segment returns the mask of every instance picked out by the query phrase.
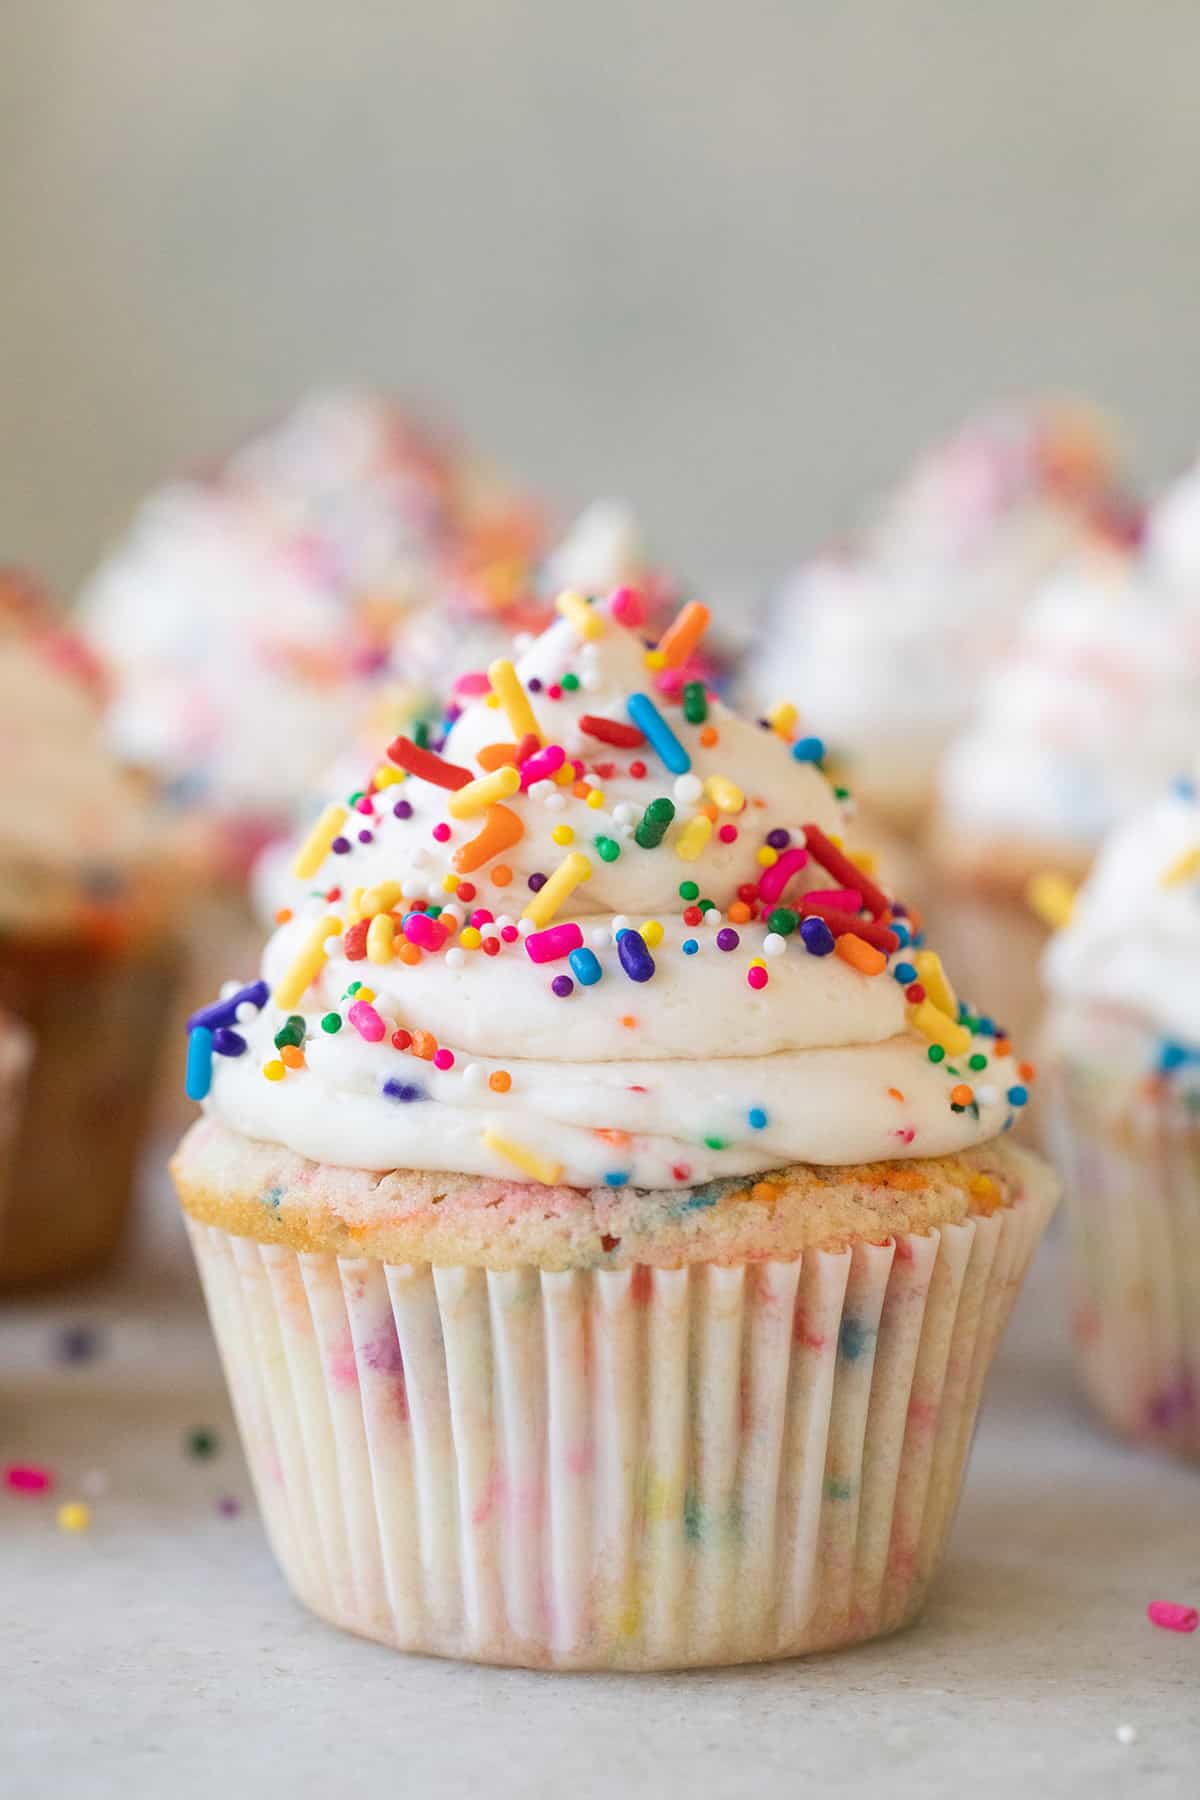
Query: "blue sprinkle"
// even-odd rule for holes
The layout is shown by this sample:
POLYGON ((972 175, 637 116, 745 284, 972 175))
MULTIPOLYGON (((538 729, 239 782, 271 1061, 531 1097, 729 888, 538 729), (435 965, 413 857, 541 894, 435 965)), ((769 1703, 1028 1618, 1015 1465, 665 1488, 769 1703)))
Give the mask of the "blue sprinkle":
POLYGON ((568 958, 569 965, 580 984, 584 986, 594 985, 601 980, 603 972, 602 967, 595 953, 590 948, 579 948, 570 952, 568 958))
POLYGON ((199 1027, 213 1031, 219 1026, 235 1024, 240 1006, 248 1003, 259 1009, 265 1005, 270 993, 266 981, 260 980, 238 990, 227 998, 213 1003, 192 1014, 186 1023, 189 1033, 199 1027))
POLYGON ((413 1102, 427 1100, 427 1092, 419 1085, 404 1082, 390 1076, 384 1083, 382 1091, 385 1096, 401 1102, 413 1102))
POLYGON ((619 935, 617 945, 619 958, 626 975, 635 982, 645 982, 652 978, 655 972, 655 963, 641 934, 635 930, 625 929, 619 935))
POLYGON ((690 956, 696 954, 699 948, 699 942, 694 938, 689 938, 684 940, 681 947, 684 954, 690 956))
POLYGON ((839 1349, 842 1356, 850 1361, 854 1361, 869 1348, 873 1333, 862 1325, 860 1320, 852 1316, 846 1316, 843 1321, 839 1335, 839 1349))
POLYGON ((748 1121, 752 1129, 761 1130, 765 1128, 768 1122, 768 1116, 765 1110, 760 1107, 750 1109, 748 1116, 748 1121))
POLYGON ((990 1017, 980 1016, 976 1021, 976 1034, 993 1038, 1000 1035, 994 1022, 990 1017))
POLYGON ((852 1496, 852 1489, 850 1484, 830 1475, 825 1481, 825 1493, 826 1497, 833 1500, 848 1501, 852 1496))
POLYGON ((694 1189, 684 1203, 683 1210, 688 1211, 709 1209, 717 1205, 727 1190, 727 1185, 719 1187, 712 1185, 704 1186, 694 1189))
POLYGON ((793 743, 791 753, 795 760, 802 763, 819 764, 825 758, 826 748, 823 740, 815 736, 809 736, 798 739, 793 743))
POLYGON ((239 1056, 245 1053, 247 1046, 246 1039, 238 1032, 229 1027, 219 1027, 212 1033, 212 1047, 216 1054, 227 1056, 239 1056))
POLYGON ((629 1182, 630 1176, 629 1171, 610 1171, 605 1173, 604 1180, 607 1185, 614 1188, 624 1186, 629 1182))
POLYGON ((205 1026, 197 1026, 190 1031, 185 1081, 185 1089, 188 1099, 200 1101, 207 1097, 211 1087, 213 1047, 213 1032, 205 1026))
POLYGON ((911 940, 911 936, 908 926, 898 919, 894 917, 890 922, 889 927, 897 937, 901 946, 907 946, 911 940))
POLYGON ((1190 1064, 1200 1062, 1200 1050, 1194 1050, 1181 1043, 1164 1040, 1160 1047, 1157 1058, 1158 1073, 1169 1074, 1190 1064))
POLYGON ((824 956, 832 953, 836 945, 832 932, 824 921, 815 917, 803 919, 799 928, 799 934, 808 952, 813 955, 824 956))
POLYGON ((1026 1104, 1028 1097, 1027 1089, 1023 1086, 1018 1084, 1011 1087, 1007 1090, 1007 1098, 1010 1104, 1016 1107, 1022 1107, 1026 1104))
POLYGON ((273 1185, 263 1193, 261 1197, 264 1204, 273 1208, 279 1208, 283 1195, 283 1187, 279 1185, 273 1185))
POLYGON ((1187 802, 1194 802, 1197 797, 1197 789, 1195 781, 1188 776, 1182 775, 1174 780, 1171 786, 1171 794, 1187 802))
POLYGON ((894 978, 901 984, 906 985, 913 983, 918 979, 918 972, 913 964, 906 962, 900 962, 895 965, 893 971, 894 978))
POLYGON ((643 693, 633 693, 627 697, 626 709, 630 719, 642 732, 670 772, 677 775, 687 773, 691 768, 690 756, 650 698, 643 693))

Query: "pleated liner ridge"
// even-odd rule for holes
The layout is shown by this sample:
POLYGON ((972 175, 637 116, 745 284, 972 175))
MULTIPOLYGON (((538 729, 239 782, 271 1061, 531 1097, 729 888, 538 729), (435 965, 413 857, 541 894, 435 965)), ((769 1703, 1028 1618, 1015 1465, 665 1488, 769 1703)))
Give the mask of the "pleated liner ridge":
POLYGON ((1053 1199, 1030 1193, 1012 1208, 931 1233, 783 1262, 560 1273, 407 1265, 295 1252, 188 1222, 261 1508, 274 1549, 298 1597, 329 1621, 401 1648, 489 1662, 560 1668, 680 1667, 785 1657, 847 1644, 900 1628, 918 1613, 952 1521, 985 1375, 1053 1199))

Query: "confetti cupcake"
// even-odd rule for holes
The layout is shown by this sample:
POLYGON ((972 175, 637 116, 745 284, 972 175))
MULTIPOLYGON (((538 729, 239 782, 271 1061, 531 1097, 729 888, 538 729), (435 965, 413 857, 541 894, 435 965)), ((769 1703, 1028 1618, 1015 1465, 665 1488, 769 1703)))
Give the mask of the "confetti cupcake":
POLYGON ((1092 1401, 1109 1425, 1136 1440, 1200 1457, 1200 803, 1195 782, 1187 778, 1114 834, 1079 896, 1071 919, 1046 953, 1046 979, 1051 994, 1046 1047, 1048 1123, 1064 1176, 1072 1252, 1073 1334, 1079 1366, 1092 1401))
POLYGON ((603 605, 564 594, 560 619, 466 705, 438 753, 398 736, 354 804, 330 807, 299 852, 297 874, 317 891, 269 941, 259 980, 227 991, 192 1020, 188 1085, 205 1108, 173 1164, 269 1535, 293 1589, 337 1624, 408 1650, 538 1667, 648 1669, 778 1658, 855 1642, 901 1627, 918 1613, 953 1516, 985 1373, 1056 1192, 1049 1170, 1004 1138, 1028 1095, 1011 1050, 960 1004, 914 921, 843 848, 844 810, 804 740, 736 718, 696 679, 668 699, 656 679, 696 653, 708 617, 692 602, 648 652, 638 602, 622 589, 603 605))
POLYGON ((911 834, 927 818, 939 756, 968 717, 986 673, 1011 638, 1022 611, 1047 573, 1076 542, 1083 518, 1113 482, 1114 456, 1109 436, 1094 416, 1078 407, 1045 404, 976 418, 928 453, 850 542, 810 560, 784 588, 747 674, 746 692, 755 707, 768 707, 782 695, 799 704, 803 721, 824 733, 837 764, 871 816, 892 830, 911 834))
POLYGON ((0 1212, 0 1286, 61 1276, 95 1265, 113 1249, 128 1211, 135 1165, 146 1122, 149 1075, 158 1055, 176 970, 171 898, 159 866, 155 825, 140 795, 107 759, 102 746, 102 693, 96 665, 81 643, 58 626, 42 598, 23 580, 2 578, 0 593, 0 1003, 22 1020, 33 1046, 0 1212))

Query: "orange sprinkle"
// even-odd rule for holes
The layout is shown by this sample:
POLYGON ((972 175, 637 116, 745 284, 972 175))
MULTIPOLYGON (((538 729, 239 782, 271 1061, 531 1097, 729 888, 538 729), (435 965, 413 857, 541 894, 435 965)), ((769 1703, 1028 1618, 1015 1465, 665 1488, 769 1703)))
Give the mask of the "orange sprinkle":
POLYGON ((1031 1063, 1023 1062, 1018 1065, 1018 1072, 1022 1080, 1027 1083, 1033 1082, 1036 1078, 1036 1067, 1031 1063))
POLYGON ((887 1091, 888 1095, 899 1102, 903 1102, 905 1097, 902 1091, 894 1087, 889 1087, 887 1091))
POLYGON ((590 784, 583 780, 574 783, 572 791, 575 798, 586 799, 591 791, 590 784))
POLYGON ((293 917, 293 910, 289 907, 284 906, 278 909, 275 914, 275 922, 279 925, 287 924, 293 917))
POLYGON ((699 731, 699 743, 706 748, 716 745, 719 741, 719 732, 714 726, 706 725, 699 731))
POLYGON ((510 808, 498 802, 488 806, 482 830, 473 838, 456 850, 452 859, 454 869, 461 874, 471 873, 496 856, 513 847, 524 835, 524 823, 510 808))
POLYGON ((958 1084, 951 1089, 950 1098, 952 1103, 964 1107, 969 1106, 974 1098, 973 1090, 968 1084, 958 1084))
POLYGON ((710 802, 705 802, 698 809, 699 814, 714 823, 716 822, 718 815, 718 809, 714 803, 710 802))
POLYGON ((496 743, 482 747, 476 754, 477 763, 487 772, 493 772, 504 766, 515 764, 517 748, 515 744, 496 743))
POLYGON ((1001 1057, 1007 1056, 1011 1051, 1012 1046, 1010 1040, 1006 1038, 996 1038, 994 1045, 994 1052, 996 1056, 1001 1057))
POLYGON ((632 1029, 636 1028, 638 1021, 634 1015, 623 1015, 620 1020, 621 1025, 627 1029, 632 1029))
POLYGON ((293 1045, 285 1045, 279 1052, 281 1060, 289 1068, 300 1068, 305 1066, 305 1058, 303 1050, 293 1045))
POLYGON ((415 966, 420 962, 422 953, 417 945, 405 940, 395 951, 396 958, 407 966, 415 966))
POLYGON ((699 644, 710 622, 709 608, 699 602, 691 601, 680 610, 659 641, 657 648, 663 659, 663 667, 674 668, 683 664, 699 644))
POLYGON ((594 1135, 614 1147, 625 1147, 632 1141, 631 1134, 625 1131, 611 1128, 594 1128, 594 1135))
POLYGON ((437 1041, 432 1033, 425 1031, 413 1031, 412 1036, 412 1043, 411 1047, 413 1054, 424 1060, 432 1060, 437 1049, 437 1041))
POLYGON ((731 923, 745 923, 752 917, 751 910, 748 904, 742 901, 735 901, 729 906, 727 916, 731 923))
POLYGON ((506 864, 498 864, 491 870, 489 879, 496 887, 504 887, 510 884, 513 877, 511 867, 506 864))
POLYGON ((779 1190, 775 1184, 767 1181, 762 1181, 754 1184, 749 1191, 749 1198, 753 1203, 774 1207, 778 1200, 779 1190))
POLYGON ((887 962, 885 954, 852 932, 845 932, 836 939, 835 952, 847 963, 864 975, 877 975, 885 969, 887 962))
POLYGON ((491 1073, 488 1083, 490 1090, 499 1093, 505 1093, 510 1090, 512 1083, 511 1075, 506 1070, 496 1070, 491 1073))
POLYGON ((766 798, 760 795, 751 796, 751 805, 758 809, 765 809, 768 804, 766 798))

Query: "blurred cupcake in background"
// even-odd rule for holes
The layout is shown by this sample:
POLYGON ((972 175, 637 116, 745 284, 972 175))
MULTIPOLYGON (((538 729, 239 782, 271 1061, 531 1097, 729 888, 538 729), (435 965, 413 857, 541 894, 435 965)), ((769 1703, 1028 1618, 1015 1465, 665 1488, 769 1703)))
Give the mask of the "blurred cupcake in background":
POLYGON ((1046 952, 1045 975, 1050 997, 1043 1059, 1048 1132, 1065 1181, 1070 1233, 1073 1334, 1079 1366, 1093 1403, 1112 1427, 1133 1438, 1200 1457, 1200 801, 1195 780, 1186 777, 1124 824, 1107 842, 1065 925, 1046 952))
POLYGON ((824 736, 835 765, 869 814, 894 831, 912 832, 926 816, 940 752, 969 715, 988 667, 1011 640, 1025 606, 1047 573, 1078 540, 1082 520, 1113 485, 1116 462, 1112 437, 1094 413, 1078 406, 1048 402, 981 416, 929 452, 848 543, 813 558, 785 586, 747 671, 746 692, 761 711, 784 697, 799 706, 803 726, 824 736))
POLYGON ((0 1136, 8 1135, 7 1175, 0 1178, 0 1286, 63 1276, 93 1266, 113 1250, 128 1212, 138 1150, 144 1134, 151 1081, 167 1019, 177 962, 173 931, 175 897, 158 822, 140 790, 110 759, 103 745, 104 684, 91 651, 58 623, 42 595, 24 578, 0 575, 0 1006, 20 1019, 31 1051, 22 1094, 14 1100, 25 1055, 9 1023, 0 1031, 0 1136))
POLYGON ((1038 955, 1109 829, 1158 792, 1191 755, 1200 703, 1200 646, 1184 611, 1156 586, 1131 529, 1094 533, 1086 547, 1043 588, 1010 653, 988 677, 974 718, 942 759, 930 846, 936 881, 931 891, 931 918, 979 1003, 998 1012, 1013 1031, 1029 1038, 1041 1008, 1038 955), (1008 957, 1016 946, 1024 979, 1014 979, 1008 957))

